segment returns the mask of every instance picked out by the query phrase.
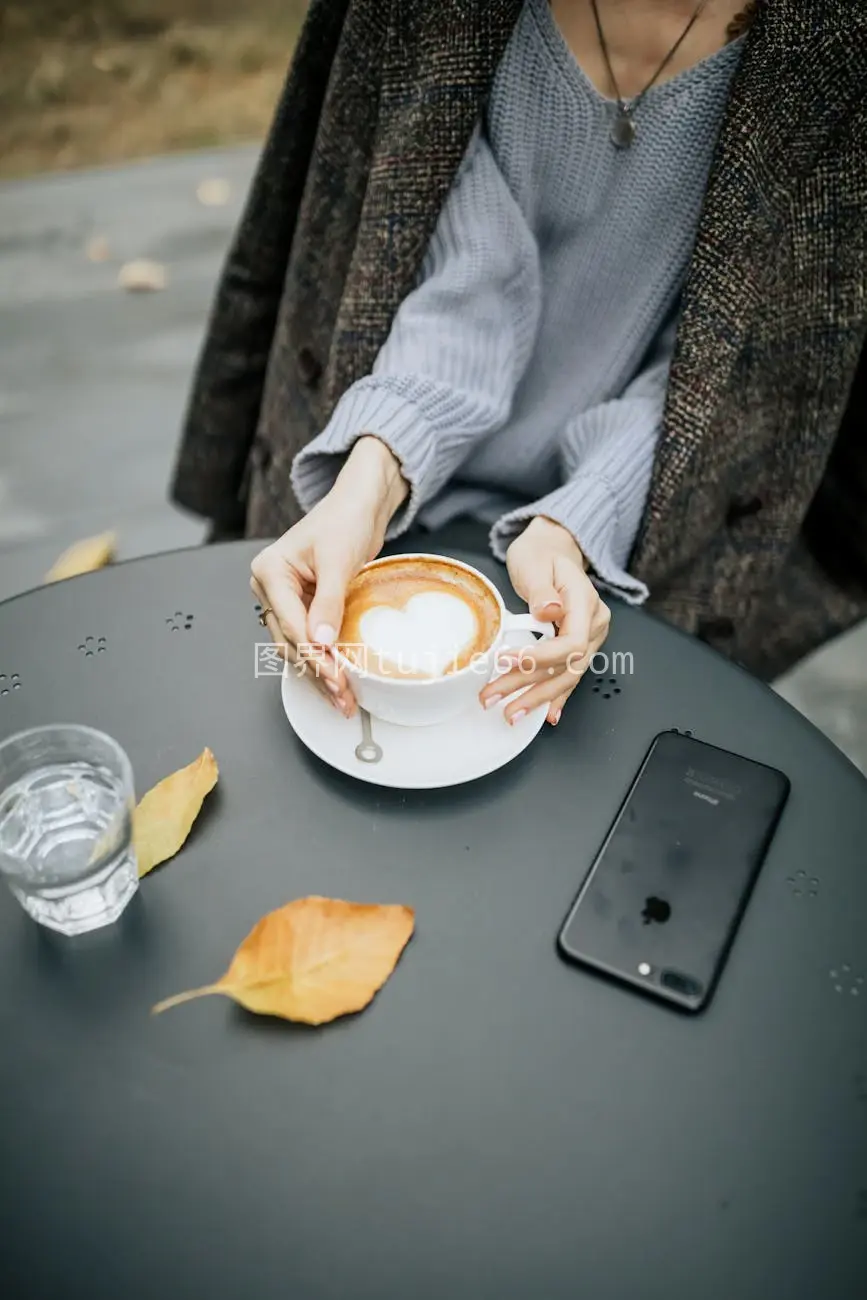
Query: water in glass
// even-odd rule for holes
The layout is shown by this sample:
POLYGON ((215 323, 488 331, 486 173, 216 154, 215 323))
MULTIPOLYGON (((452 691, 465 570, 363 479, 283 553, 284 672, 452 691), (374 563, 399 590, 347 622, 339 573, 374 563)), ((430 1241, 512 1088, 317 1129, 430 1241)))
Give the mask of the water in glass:
MULTIPOLYGON (((51 744, 45 737, 42 744, 29 746, 30 758, 57 758, 23 770, 0 793, 0 869, 25 910, 42 924, 72 936, 116 921, 138 887, 138 873, 132 842, 132 782, 125 754, 107 737, 101 738, 108 746, 100 753, 99 733, 90 732, 85 744, 51 744)), ((16 767, 26 767, 19 752, 16 767)), ((0 750, 0 775, 3 768, 3 746, 0 750)))

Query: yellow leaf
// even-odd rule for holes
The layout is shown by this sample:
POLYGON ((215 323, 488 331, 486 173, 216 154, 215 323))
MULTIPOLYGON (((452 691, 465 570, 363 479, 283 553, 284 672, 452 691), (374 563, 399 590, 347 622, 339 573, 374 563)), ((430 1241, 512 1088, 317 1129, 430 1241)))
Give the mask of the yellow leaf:
POLYGON ((210 749, 206 748, 193 763, 165 778, 144 795, 135 810, 133 821, 133 839, 138 861, 139 876, 143 877, 156 866, 174 856, 184 844, 197 817, 206 796, 216 785, 219 773, 216 760, 210 749))
POLYGON ((107 239, 103 236, 96 236, 89 240, 86 246, 86 255, 89 261, 96 263, 101 263, 109 260, 111 256, 111 248, 107 239))
POLYGON ((214 207, 226 206, 231 196, 231 186, 227 179, 221 178, 214 178, 201 181, 196 190, 198 200, 203 206, 214 207))
POLYGON ((293 901, 261 919, 237 951, 226 974, 214 984, 166 999, 153 1008, 154 1015, 187 1001, 213 994, 229 997, 251 1012, 314 1025, 318 1025, 365 1008, 388 979, 414 930, 414 909, 400 905, 362 904, 313 896, 293 901))
POLYGON ((46 583, 63 580, 99 569, 110 563, 114 557, 116 539, 114 533, 110 532, 78 541, 67 549, 57 560, 45 578, 46 583))
POLYGON ((131 292, 153 292, 165 289, 167 282, 167 272, 165 266, 159 263, 143 259, 127 263, 122 266, 118 274, 118 283, 121 288, 131 292))

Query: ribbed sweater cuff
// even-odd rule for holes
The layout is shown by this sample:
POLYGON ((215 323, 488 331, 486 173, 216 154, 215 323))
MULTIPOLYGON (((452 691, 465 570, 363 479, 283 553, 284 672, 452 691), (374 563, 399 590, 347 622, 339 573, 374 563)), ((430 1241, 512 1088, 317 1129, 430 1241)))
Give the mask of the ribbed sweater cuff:
MULTIPOLYGON (((617 554, 624 551, 623 537, 625 521, 621 518, 617 496, 604 478, 590 473, 575 475, 562 487, 536 502, 509 513, 496 522, 490 533, 490 543, 496 557, 504 562, 508 546, 534 517, 544 516, 565 527, 575 539, 589 563, 591 575, 598 584, 631 604, 638 605, 648 598, 649 592, 646 586, 627 572, 617 554)), ((631 548, 631 537, 625 547, 626 555, 631 548)))
POLYGON ((400 462, 402 473, 410 488, 409 497, 392 519, 387 534, 389 539, 400 535, 410 527, 427 496, 427 486, 436 468, 435 434, 417 407, 410 401, 379 384, 375 378, 366 378, 353 385, 340 400, 326 429, 297 454, 291 469, 291 485, 299 504, 306 513, 331 489, 354 443, 363 435, 374 435, 386 445, 400 462))

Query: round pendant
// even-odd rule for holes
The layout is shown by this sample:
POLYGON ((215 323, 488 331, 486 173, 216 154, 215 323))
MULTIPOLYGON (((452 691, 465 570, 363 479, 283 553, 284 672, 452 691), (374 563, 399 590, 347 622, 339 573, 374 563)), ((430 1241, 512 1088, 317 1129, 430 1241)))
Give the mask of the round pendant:
POLYGON ((635 139, 636 131, 635 125, 630 115, 623 110, 619 110, 614 121, 611 132, 611 137, 615 146, 620 149, 625 149, 630 147, 635 139))

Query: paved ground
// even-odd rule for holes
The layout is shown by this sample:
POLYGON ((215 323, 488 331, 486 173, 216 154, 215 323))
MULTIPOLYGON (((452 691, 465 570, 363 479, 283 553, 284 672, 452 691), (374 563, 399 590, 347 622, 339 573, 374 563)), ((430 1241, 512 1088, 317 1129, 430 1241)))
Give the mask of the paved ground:
POLYGON ((247 149, 172 158, 125 168, 0 185, 0 597, 38 582, 55 556, 70 540, 116 526, 123 558, 198 542, 203 531, 198 522, 182 516, 166 503, 166 485, 190 373, 198 348, 217 272, 239 213, 254 162, 254 152, 247 149), (166 264, 169 281, 164 292, 133 295, 116 287, 119 264, 142 257, 166 264), (230 202, 225 207, 203 208, 195 194, 200 180, 225 177, 232 185, 230 202), (106 238, 113 260, 93 265, 84 252, 93 237, 106 238))
MULTIPOLYGON (((253 151, 240 149, 159 160, 126 168, 0 185, 0 599, 37 584, 58 553, 72 540, 109 528, 118 529, 122 559, 199 542, 203 529, 166 503, 166 484, 192 366, 198 349, 218 268, 239 213, 254 163, 253 151), (118 263, 143 256, 166 264, 169 280, 164 292, 131 295, 116 288, 118 263), (232 198, 225 207, 204 208, 195 196, 199 181, 220 177, 231 181, 232 198), (84 254, 89 239, 105 237, 114 255, 109 263, 92 264, 84 254)), ((867 627, 821 653, 778 686, 783 694, 821 727, 867 772, 867 627)))

